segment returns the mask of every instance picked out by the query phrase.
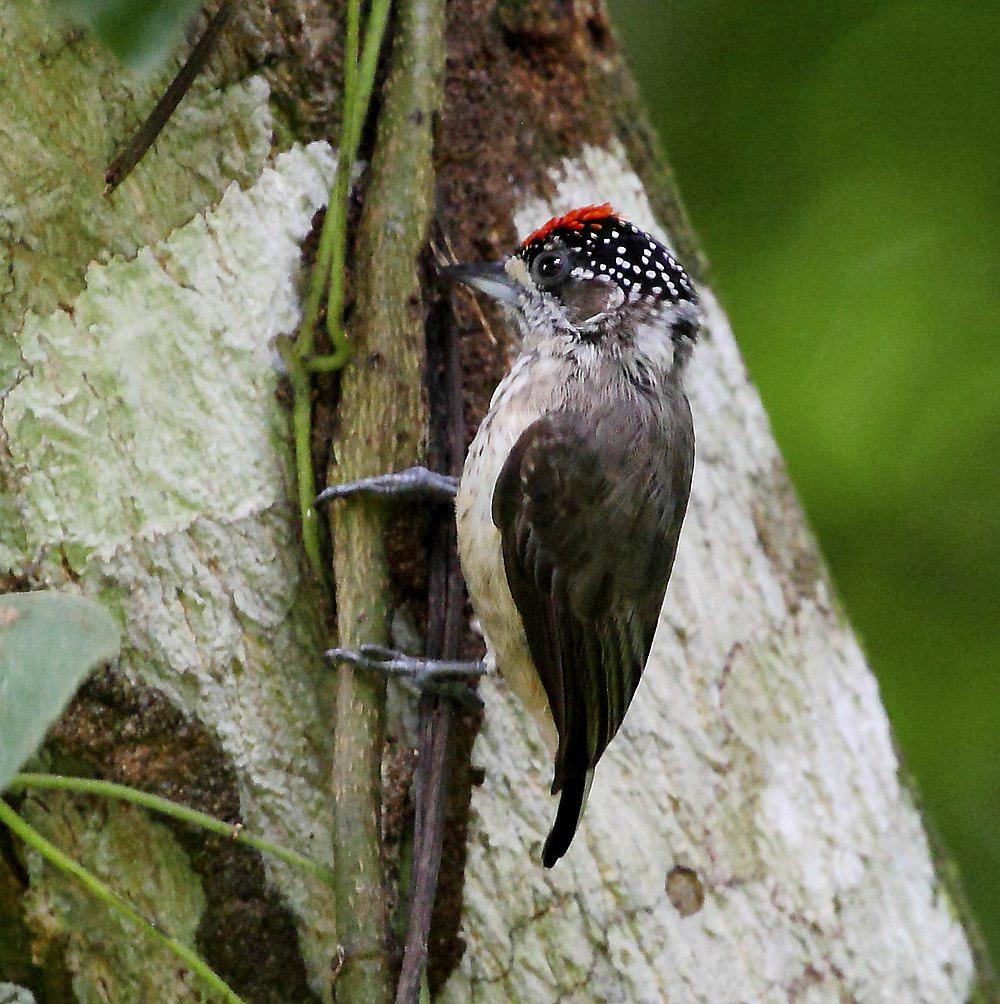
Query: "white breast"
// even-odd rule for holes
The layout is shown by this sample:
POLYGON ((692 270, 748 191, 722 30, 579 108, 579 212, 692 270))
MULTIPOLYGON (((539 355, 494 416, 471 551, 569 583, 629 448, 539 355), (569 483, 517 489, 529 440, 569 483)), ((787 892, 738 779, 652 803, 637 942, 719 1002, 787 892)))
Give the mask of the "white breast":
POLYGON ((487 661, 498 670, 535 719, 546 741, 555 750, 558 739, 544 690, 530 655, 524 629, 506 580, 499 532, 492 521, 492 501, 497 478, 515 442, 526 428, 545 413, 565 407, 585 412, 597 395, 629 405, 636 392, 629 376, 639 364, 650 379, 661 380, 673 364, 673 347, 668 333, 651 327, 638 332, 636 343, 623 352, 570 338, 554 337, 546 341, 526 339, 525 349, 506 378, 497 387, 488 412, 470 448, 456 500, 456 516, 459 554, 472 602, 487 644, 487 661))
POLYGON ((534 718, 546 742, 555 750, 557 737, 544 690, 530 655, 521 619, 509 590, 503 566, 500 535, 492 519, 492 499, 497 478, 514 443, 532 422, 558 404, 560 374, 553 372, 560 364, 555 360, 522 355, 494 393, 489 410, 468 452, 456 501, 456 518, 459 555, 472 602, 486 641, 488 663, 495 667, 534 718), (555 389, 546 395, 542 387, 555 389))

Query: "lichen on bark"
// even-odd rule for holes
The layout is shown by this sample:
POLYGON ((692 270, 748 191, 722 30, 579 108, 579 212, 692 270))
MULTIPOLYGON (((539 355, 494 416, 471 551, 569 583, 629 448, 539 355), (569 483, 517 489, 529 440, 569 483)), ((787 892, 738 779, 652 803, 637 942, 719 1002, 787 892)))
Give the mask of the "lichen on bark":
MULTIPOLYGON (((58 795, 39 801, 27 797, 21 807, 21 814, 47 838, 58 840, 62 850, 85 865, 103 881, 119 889, 129 889, 129 901, 142 915, 184 942, 193 942, 205 903, 201 885, 180 848, 167 829, 129 806, 83 801, 58 795)), ((72 988, 78 1000, 87 1002, 105 1000, 110 990, 124 1000, 188 1001, 198 993, 197 983, 162 946, 150 944, 116 913, 95 909, 89 894, 72 882, 53 881, 47 866, 34 851, 25 855, 30 884, 24 898, 25 921, 39 940, 58 939, 66 968, 72 973, 72 988)), ((34 951, 44 953, 45 944, 35 944, 34 951)))
MULTIPOLYGON (((89 266, 81 294, 50 314, 29 312, 11 334, 20 358, 0 410, 7 506, 18 518, 4 530, 7 570, 31 574, 35 582, 67 584, 99 597, 122 618, 127 635, 119 672, 194 720, 235 770, 239 812, 247 824, 269 838, 329 862, 332 853, 327 774, 331 739, 323 711, 329 692, 319 657, 324 641, 315 598, 303 579, 294 514, 287 497, 289 448, 286 416, 279 401, 274 340, 293 331, 297 320, 300 247, 326 197, 334 166, 331 148, 320 143, 281 154, 246 192, 233 183, 217 206, 132 256, 89 266)), ((298 935, 314 991, 324 992, 335 947, 329 890, 311 878, 269 861, 266 872, 297 919, 298 935)), ((93 769, 117 770, 116 780, 148 785, 150 762, 119 753, 93 769)), ((185 782, 219 767, 208 758, 185 779, 161 770, 160 784, 172 795, 190 801, 185 782)), ((39 871, 31 883, 61 885, 60 877, 39 871)), ((119 880, 141 881, 140 873, 121 864, 119 880)), ((127 964, 106 978, 132 979, 127 964)), ((56 924, 72 924, 77 915, 64 915, 56 924)))
POLYGON ((111 155, 122 118, 156 86, 124 72, 83 33, 69 30, 42 0, 10 0, 0 12, 0 88, 4 94, 0 137, 0 331, 16 330, 27 309, 46 314, 77 296, 89 261, 134 255, 139 247, 155 242, 218 199, 232 180, 246 186, 255 182, 270 152, 271 120, 267 87, 260 78, 230 81, 216 87, 200 86, 189 98, 130 186, 112 200, 101 199, 104 166, 111 155))

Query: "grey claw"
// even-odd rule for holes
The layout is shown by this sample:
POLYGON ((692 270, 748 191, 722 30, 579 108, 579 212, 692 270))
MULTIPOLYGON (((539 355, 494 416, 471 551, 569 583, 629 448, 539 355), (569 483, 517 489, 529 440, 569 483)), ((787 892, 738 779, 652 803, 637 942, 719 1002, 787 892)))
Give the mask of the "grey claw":
POLYGON ((400 653, 389 647, 375 644, 363 644, 359 650, 362 655, 371 660, 380 662, 392 660, 398 657, 400 653))
POLYGON ((324 656, 334 662, 346 662, 356 667, 399 677, 421 692, 429 692, 458 702, 473 709, 481 709, 482 702, 473 690, 464 685, 464 681, 477 678, 487 672, 485 663, 454 660, 423 659, 406 655, 384 646, 370 644, 361 646, 358 651, 336 648, 327 651, 324 656))
POLYGON ((362 664, 367 661, 362 652, 357 652, 350 650, 338 648, 333 648, 324 652, 325 658, 335 663, 344 662, 356 665, 362 664))
POLYGON ((345 662, 363 668, 381 669, 397 660, 401 654, 387 647, 373 644, 366 644, 361 646, 356 650, 337 648, 333 648, 324 652, 324 657, 333 662, 345 662))
POLYGON ((413 467, 403 471, 362 478, 341 484, 327 487, 315 499, 316 504, 334 499, 348 498, 355 495, 389 498, 409 496, 421 497, 436 500, 453 500, 457 491, 458 479, 420 467, 413 467))

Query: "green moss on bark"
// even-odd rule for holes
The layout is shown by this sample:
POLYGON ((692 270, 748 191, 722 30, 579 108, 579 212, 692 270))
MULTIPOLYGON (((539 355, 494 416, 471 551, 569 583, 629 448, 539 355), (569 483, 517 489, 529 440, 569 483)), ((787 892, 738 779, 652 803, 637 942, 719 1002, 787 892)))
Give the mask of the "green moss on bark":
MULTIPOLYGON (((4 95, 0 131, 0 332, 17 331, 27 310, 46 313, 77 297, 89 261, 134 255, 139 247, 156 241, 218 199, 231 180, 246 186, 257 178, 270 151, 268 87, 258 78, 215 89, 205 83, 196 87, 134 177, 109 199, 102 196, 104 168, 134 123, 137 110, 147 106, 160 81, 144 81, 120 68, 85 35, 68 31, 40 0, 11 0, 0 14, 0 90, 4 95)), ((10 362, 9 350, 0 355, 0 374, 10 362)))
MULTIPOLYGON (((184 853, 163 825, 151 822, 144 813, 131 807, 95 801, 86 807, 80 800, 50 792, 43 798, 27 798, 20 809, 28 822, 126 899, 145 917, 186 944, 192 944, 205 904, 203 890, 184 853)), ((150 941, 119 915, 95 907, 93 899, 73 879, 55 872, 32 851, 24 859, 30 883, 24 898, 26 922, 43 948, 46 937, 57 939, 76 999, 87 1004, 105 1002, 113 988, 114 1000, 191 1001, 198 985, 169 952, 150 941)))

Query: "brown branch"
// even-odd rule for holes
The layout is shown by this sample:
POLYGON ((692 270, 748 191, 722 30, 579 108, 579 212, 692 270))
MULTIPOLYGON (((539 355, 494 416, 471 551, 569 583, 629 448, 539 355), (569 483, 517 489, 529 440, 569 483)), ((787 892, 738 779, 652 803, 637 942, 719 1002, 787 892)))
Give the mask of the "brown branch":
POLYGON ((204 68, 215 49, 221 35, 230 22, 236 10, 236 0, 222 0, 219 8, 208 24, 200 39, 153 109, 118 155, 110 163, 104 173, 105 186, 104 195, 111 194, 131 172, 154 143, 194 81, 204 68))
MULTIPOLYGON (((425 353, 424 321, 416 263, 426 239, 433 189, 432 124, 440 103, 444 60, 444 0, 409 0, 400 6, 393 46, 391 71, 386 85, 354 258, 355 308, 351 324, 352 360, 343 372, 339 407, 340 427, 334 446, 330 481, 343 481, 408 466, 420 459, 426 417, 422 393, 425 353)), ((334 751, 336 902, 338 936, 347 951, 337 986, 338 1000, 374 1004, 391 999, 387 908, 380 843, 381 761, 384 727, 385 681, 342 664, 338 669, 334 751)), ((388 641, 388 573, 383 542, 385 512, 376 502, 331 507, 339 645, 350 648, 388 641)))
MULTIPOLYGON (((454 711, 451 703, 427 695, 420 701, 419 760, 415 781, 416 806, 410 908, 402 967, 395 1004, 414 1004, 419 998, 421 977, 426 969, 429 933, 443 848, 449 735, 454 711)), ((432 658, 455 658, 459 655, 464 607, 464 591, 456 547, 454 515, 450 512, 436 520, 431 555, 427 655, 432 658)), ((459 475, 464 451, 464 428, 461 367, 457 340, 451 326, 443 326, 443 344, 428 349, 431 386, 432 467, 459 475)))

